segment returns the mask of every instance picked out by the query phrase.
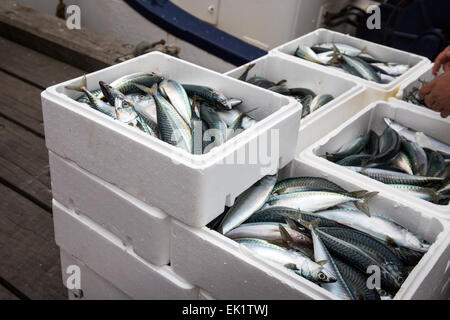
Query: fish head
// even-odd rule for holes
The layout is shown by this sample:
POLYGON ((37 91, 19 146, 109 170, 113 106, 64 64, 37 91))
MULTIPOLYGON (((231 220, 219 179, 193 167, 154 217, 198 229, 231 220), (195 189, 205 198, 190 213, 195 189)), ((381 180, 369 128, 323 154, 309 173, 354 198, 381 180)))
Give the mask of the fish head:
POLYGON ((323 267, 319 267, 321 268, 316 268, 311 274, 314 280, 320 283, 332 283, 337 281, 336 277, 334 277, 332 273, 323 267))
POLYGON ((405 234, 405 240, 409 247, 417 251, 422 252, 427 252, 430 246, 430 245, 413 234, 408 232, 408 233, 405 234))

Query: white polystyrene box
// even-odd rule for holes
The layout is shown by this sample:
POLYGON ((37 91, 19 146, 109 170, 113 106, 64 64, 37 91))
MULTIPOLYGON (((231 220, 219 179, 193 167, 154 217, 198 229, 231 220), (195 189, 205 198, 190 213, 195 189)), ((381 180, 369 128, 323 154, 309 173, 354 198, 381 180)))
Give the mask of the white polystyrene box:
POLYGON ((398 92, 396 93, 395 98, 401 100, 403 99, 405 95, 409 94, 412 90, 414 88, 420 88, 422 85, 421 81, 424 82, 428 82, 434 79, 436 77, 432 74, 432 70, 434 66, 434 64, 430 64, 426 69, 422 70, 422 72, 416 74, 403 83, 399 88, 398 92))
POLYGON ((65 284, 69 280, 71 287, 75 284, 75 280, 71 281, 70 276, 73 276, 79 269, 79 283, 80 287, 77 289, 73 288, 68 290, 68 294, 69 300, 130 300, 131 298, 90 269, 81 261, 62 250, 60 250, 63 284, 65 284))
MULTIPOLYGON (((192 228, 174 220, 172 235, 171 263, 175 272, 191 283, 204 289, 217 299, 339 299, 334 294, 280 266, 272 264, 230 239, 207 227, 199 228, 192 228), (187 246, 196 250, 186 250, 187 246)), ((450 233, 448 223, 433 216, 428 212, 422 212, 414 208, 401 205, 384 195, 379 195, 371 201, 370 208, 399 222, 432 244, 429 250, 420 261, 406 280, 395 297, 397 299, 446 299, 450 293, 450 288, 446 282, 450 275, 449 261, 450 257, 450 233)), ((328 173, 313 164, 294 161, 280 173, 280 178, 303 176, 325 177, 351 191, 366 189, 373 192, 369 187, 359 183, 357 179, 340 178, 328 173)))
MULTIPOLYGON (((448 299, 450 295, 450 246, 450 225, 448 221, 435 216, 431 211, 422 208, 411 202, 401 201, 402 197, 386 192, 381 192, 369 202, 370 211, 382 214, 399 223, 431 244, 430 248, 411 272, 393 299, 407 300, 414 299, 448 299)), ((370 183, 349 175, 337 175, 334 170, 329 170, 329 167, 317 162, 317 159, 310 157, 303 157, 300 161, 296 160, 286 170, 289 176, 313 176, 326 178, 348 190, 366 190, 371 192, 379 190, 370 183)))
POLYGON ((58 246, 66 252, 81 261, 89 268, 128 296, 133 299, 185 299, 194 300, 198 298, 198 289, 190 284, 173 272, 171 266, 154 266, 138 256, 129 248, 124 246, 117 237, 100 227, 84 216, 80 216, 53 200, 53 213, 55 229, 55 240, 58 246))
POLYGON ((319 29, 314 31, 271 50, 270 53, 287 57, 293 61, 303 64, 313 64, 324 70, 331 73, 338 73, 365 85, 372 90, 367 92, 371 101, 388 99, 401 84, 404 81, 414 74, 426 67, 431 63, 428 58, 417 55, 396 49, 353 37, 349 35, 325 29, 319 29), (412 66, 409 70, 399 77, 387 84, 380 84, 367 80, 324 66, 299 58, 293 55, 298 45, 309 46, 317 45, 322 43, 342 43, 354 46, 361 49, 365 48, 370 54, 379 59, 397 63, 408 64, 412 66))
POLYGON ((135 197, 164 211, 189 225, 204 226, 221 212, 224 205, 231 205, 237 195, 265 175, 274 173, 294 158, 297 135, 291 133, 299 130, 301 106, 295 99, 284 97, 161 53, 150 53, 88 75, 87 76, 88 89, 97 88, 100 80, 110 82, 121 76, 139 71, 158 72, 164 76, 182 82, 209 86, 223 92, 227 97, 241 98, 244 102, 239 108, 244 111, 257 108, 252 114, 259 122, 251 128, 236 136, 228 142, 204 155, 193 155, 110 118, 86 105, 72 100, 78 94, 71 92, 64 87, 79 83, 81 78, 74 79, 47 89, 42 94, 42 99, 47 147, 56 154, 72 161, 84 169, 135 197))
MULTIPOLYGON (((432 70, 435 64, 431 64, 425 69, 421 72, 416 74, 403 83, 400 87, 397 93, 394 98, 389 99, 394 103, 406 104, 407 102, 403 100, 406 95, 410 94, 412 90, 417 88, 421 88, 424 82, 429 82, 437 78, 433 75, 432 70)), ((437 113, 433 110, 425 107, 423 109, 434 114, 437 113)))
POLYGON ((307 65, 299 64, 282 56, 267 55, 263 57, 230 71, 225 74, 231 77, 239 78, 246 69, 249 64, 256 64, 250 71, 247 79, 256 76, 262 77, 274 82, 282 80, 287 80, 287 87, 292 88, 302 87, 312 90, 317 94, 330 94, 336 98, 318 110, 308 115, 302 119, 301 126, 297 143, 297 152, 301 151, 322 137, 362 109, 365 105, 365 95, 366 87, 351 79, 346 78, 339 74, 331 74, 313 65, 307 65))
POLYGON ((210 293, 202 289, 199 290, 199 295, 198 300, 217 300, 213 297, 212 297, 210 293))
POLYGON ((450 145, 450 119, 444 119, 440 117, 438 113, 430 112, 425 108, 405 103, 391 103, 379 101, 370 105, 313 145, 306 149, 300 156, 309 155, 314 157, 314 162, 318 163, 322 163, 341 176, 352 177, 365 182, 372 184, 374 189, 378 191, 397 195, 405 205, 411 204, 445 219, 450 219, 450 205, 445 206, 436 204, 420 199, 414 197, 406 193, 391 187, 385 184, 358 173, 320 157, 327 153, 333 153, 341 146, 347 142, 361 135, 366 134, 372 129, 381 134, 385 127, 384 117, 388 117, 397 122, 416 131, 423 132, 427 135, 450 145))
POLYGON ((125 246, 132 248, 137 255, 155 265, 161 266, 169 263, 170 237, 170 217, 159 209, 150 206, 125 193, 116 187, 83 170, 68 160, 63 159, 52 152, 49 152, 53 198, 67 208, 87 217, 118 237, 125 246))

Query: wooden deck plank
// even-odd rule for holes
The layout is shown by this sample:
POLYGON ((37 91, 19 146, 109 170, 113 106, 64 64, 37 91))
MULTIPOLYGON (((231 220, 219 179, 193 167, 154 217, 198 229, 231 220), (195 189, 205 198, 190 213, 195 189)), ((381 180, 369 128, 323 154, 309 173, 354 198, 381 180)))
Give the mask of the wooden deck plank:
POLYGON ((66 299, 67 295, 66 290, 62 285, 59 255, 59 250, 54 241, 53 224, 52 217, 46 211, 7 187, 0 185, 0 193, 4 199, 0 202, 0 249, 0 275, 16 288, 31 299, 66 299))
POLYGON ((62 62, 5 39, 0 37, 0 69, 29 82, 42 89, 79 76, 86 72, 62 62))
POLYGON ((41 90, 8 74, 0 71, 0 98, 0 114, 19 125, 24 127, 42 137, 44 137, 44 131, 42 111, 40 95, 41 90))
POLYGON ((48 158, 48 152, 46 148, 44 139, 5 119, 0 116, 0 144, 2 148, 0 155, 0 178, 2 182, 15 188, 22 191, 22 193, 44 208, 50 210, 52 197, 48 158))
POLYGON ((9 300, 18 300, 20 299, 8 290, 2 286, 0 284, 0 301, 9 300))
POLYGON ((89 72, 95 71, 125 60, 133 56, 129 55, 134 52, 135 46, 111 37, 93 32, 84 28, 71 30, 68 29, 64 20, 33 9, 19 5, 13 0, 2 0, 0 3, 0 36, 7 38, 47 55, 89 72))

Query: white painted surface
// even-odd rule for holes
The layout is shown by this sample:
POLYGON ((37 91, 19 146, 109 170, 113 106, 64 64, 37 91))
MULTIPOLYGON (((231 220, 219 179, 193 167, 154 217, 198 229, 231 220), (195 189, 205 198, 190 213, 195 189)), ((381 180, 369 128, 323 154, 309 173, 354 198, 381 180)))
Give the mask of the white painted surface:
POLYGON ((279 95, 160 53, 151 53, 94 73, 87 75, 88 88, 97 87, 100 80, 109 82, 123 75, 141 71, 154 71, 181 82, 210 86, 223 92, 227 97, 241 98, 244 102, 239 108, 242 112, 257 108, 251 115, 259 122, 205 155, 193 155, 151 136, 145 134, 72 99, 78 93, 70 92, 64 86, 80 83, 81 77, 49 88, 42 95, 46 142, 47 147, 56 154, 75 163, 80 167, 142 201, 190 225, 201 227, 208 223, 222 212, 224 205, 232 205, 238 195, 266 175, 274 173, 294 159, 297 137, 300 123, 300 106, 296 100, 279 95))

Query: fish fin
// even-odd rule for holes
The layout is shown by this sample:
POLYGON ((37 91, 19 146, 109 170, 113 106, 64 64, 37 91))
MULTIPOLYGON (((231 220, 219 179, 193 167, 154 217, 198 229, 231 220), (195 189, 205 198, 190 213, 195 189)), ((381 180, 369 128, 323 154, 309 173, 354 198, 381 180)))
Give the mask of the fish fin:
POLYGON ((79 85, 69 85, 65 86, 66 89, 71 90, 82 92, 84 90, 82 89, 87 89, 87 79, 85 74, 84 76, 83 74, 82 79, 79 85))
POLYGON ((280 236, 281 234, 282 241, 288 244, 293 242, 293 240, 292 238, 286 229, 280 224, 279 223, 280 236))
POLYGON ((288 269, 293 270, 295 271, 299 269, 297 268, 296 264, 292 263, 288 263, 283 266, 287 268, 288 269))
POLYGON ((246 68, 244 72, 238 79, 242 81, 247 81, 247 77, 249 72, 255 65, 255 63, 250 63, 252 64, 249 64, 246 68))
POLYGON ((361 198, 369 192, 366 190, 357 190, 359 191, 350 192, 350 194, 357 198, 361 198))
POLYGON ((257 110, 258 109, 260 108, 257 107, 255 108, 254 108, 248 111, 244 112, 241 113, 244 115, 246 115, 249 116, 247 115, 257 110))
POLYGON ((394 247, 398 247, 396 243, 391 237, 387 236, 386 235, 386 240, 385 240, 388 245, 394 247))
POLYGON ((320 260, 322 261, 317 261, 316 263, 322 266, 326 264, 328 261, 329 260, 320 260))
POLYGON ((285 218, 286 222, 291 229, 296 230, 298 228, 296 222, 292 219, 288 217, 285 218))
POLYGON ((369 208, 367 204, 372 198, 378 194, 378 192, 367 192, 367 193, 363 195, 360 199, 363 201, 361 202, 355 202, 355 206, 360 210, 370 217, 371 216, 370 213, 369 208))
POLYGON ((439 192, 434 190, 430 190, 430 194, 432 198, 434 203, 438 203, 440 198, 440 196, 439 192))
POLYGON ((288 81, 284 79, 282 80, 281 80, 277 83, 274 85, 278 86, 283 84, 287 82, 288 81))
POLYGON ((299 53, 300 47, 301 46, 297 46, 296 51, 295 49, 294 55, 297 56, 298 51, 299 53))
POLYGON ((334 162, 334 160, 335 160, 333 155, 327 152, 325 154, 325 158, 329 161, 334 162))
MULTIPOLYGON (((147 93, 148 94, 153 94, 157 92, 153 92, 152 89, 154 87, 150 88, 149 88, 145 86, 135 83, 133 85, 143 92, 147 93)), ((155 84, 156 86, 158 85, 156 84, 155 84)))

